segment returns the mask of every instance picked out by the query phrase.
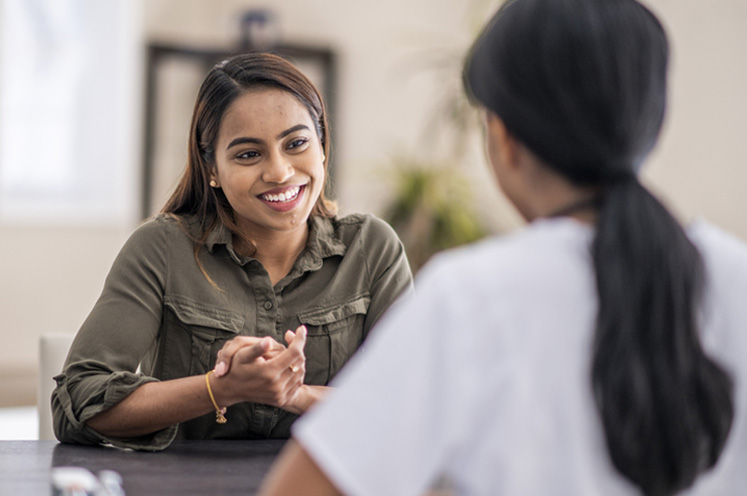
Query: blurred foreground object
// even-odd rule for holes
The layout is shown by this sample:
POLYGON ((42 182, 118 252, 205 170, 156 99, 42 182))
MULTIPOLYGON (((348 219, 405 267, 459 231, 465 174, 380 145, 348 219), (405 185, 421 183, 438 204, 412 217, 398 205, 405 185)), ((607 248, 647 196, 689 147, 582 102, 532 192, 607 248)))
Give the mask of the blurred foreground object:
POLYGON ((122 488, 122 478, 120 474, 111 470, 103 470, 99 472, 97 478, 92 472, 85 468, 72 466, 61 466, 52 469, 52 480, 53 496, 124 496, 125 492, 122 488))

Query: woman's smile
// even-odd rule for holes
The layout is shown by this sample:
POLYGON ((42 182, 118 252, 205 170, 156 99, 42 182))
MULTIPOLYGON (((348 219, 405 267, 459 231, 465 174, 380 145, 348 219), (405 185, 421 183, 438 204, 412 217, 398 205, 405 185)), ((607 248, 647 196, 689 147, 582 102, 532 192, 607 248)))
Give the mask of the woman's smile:
POLYGON ((257 196, 267 207, 280 212, 286 212, 295 209, 301 203, 305 191, 306 185, 297 185, 285 188, 276 188, 257 196))

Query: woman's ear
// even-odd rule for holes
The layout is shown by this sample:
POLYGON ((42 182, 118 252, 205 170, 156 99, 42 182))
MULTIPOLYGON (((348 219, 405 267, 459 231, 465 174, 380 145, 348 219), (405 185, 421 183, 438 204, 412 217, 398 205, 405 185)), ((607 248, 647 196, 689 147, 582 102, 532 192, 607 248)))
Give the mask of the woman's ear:
POLYGON ((503 166, 514 167, 518 164, 518 142, 514 136, 509 131, 500 117, 493 112, 488 110, 487 112, 486 121, 488 145, 491 156, 491 160, 498 160, 503 166))
POLYGON ((211 187, 216 188, 220 186, 220 184, 218 181, 217 170, 216 172, 215 168, 211 168, 209 178, 209 183, 211 187))

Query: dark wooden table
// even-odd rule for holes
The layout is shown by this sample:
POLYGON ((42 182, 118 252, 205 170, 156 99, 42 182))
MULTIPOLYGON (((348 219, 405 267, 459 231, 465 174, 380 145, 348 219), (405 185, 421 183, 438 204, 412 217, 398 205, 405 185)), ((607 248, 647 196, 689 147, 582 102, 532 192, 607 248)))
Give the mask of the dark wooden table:
POLYGON ((114 470, 120 473, 123 479, 123 487, 127 496, 161 495, 251 495, 256 493, 267 470, 285 442, 273 440, 229 441, 178 441, 162 452, 148 452, 121 450, 113 448, 66 445, 51 441, 0 441, 0 495, 52 495, 51 474, 52 467, 65 466, 76 466, 86 468, 95 474, 101 470, 114 470))

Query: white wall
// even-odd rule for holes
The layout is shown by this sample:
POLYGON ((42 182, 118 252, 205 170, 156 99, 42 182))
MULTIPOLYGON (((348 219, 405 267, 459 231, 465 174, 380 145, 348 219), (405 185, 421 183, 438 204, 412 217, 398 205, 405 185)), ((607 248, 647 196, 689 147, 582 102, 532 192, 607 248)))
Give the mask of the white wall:
POLYGON ((661 18, 670 35, 673 55, 670 77, 670 107, 662 138, 648 168, 648 178, 685 220, 701 215, 747 240, 747 196, 744 189, 747 184, 747 59, 747 2, 740 0, 715 0, 707 2, 696 0, 650 0, 649 4, 661 18))
MULTIPOLYGON (((238 30, 230 20, 248 7, 270 5, 278 13, 286 40, 331 46, 339 54, 338 109, 332 136, 338 146, 338 197, 345 211, 379 211, 388 191, 387 176, 381 170, 399 147, 421 156, 429 152, 422 138, 442 77, 416 68, 421 50, 451 50, 465 48, 475 29, 474 16, 483 17, 491 1, 439 0, 380 0, 374 3, 345 0, 289 0, 267 3, 237 0, 148 0, 143 3, 145 37, 152 39, 217 46, 231 46, 238 30)), ((747 57, 743 56, 747 45, 747 2, 740 0, 651 0, 647 3, 661 16, 671 35, 674 57, 671 75, 670 111, 662 139, 651 160, 645 177, 686 218, 700 214, 747 239, 747 221, 742 213, 747 203, 741 190, 747 174, 743 166, 747 132, 747 57)), ((41 331, 76 331, 98 295, 110 263, 135 222, 123 225, 62 227, 57 225, 12 226, 0 223, 0 330, 5 344, 0 352, 0 404, 33 404, 37 339, 41 331)), ((473 176, 480 209, 498 231, 518 224, 516 217, 496 194, 486 168, 479 162, 460 165, 473 176)), ((132 162, 133 174, 138 175, 139 163, 132 162)), ((478 144, 473 156, 482 157, 478 144)))

